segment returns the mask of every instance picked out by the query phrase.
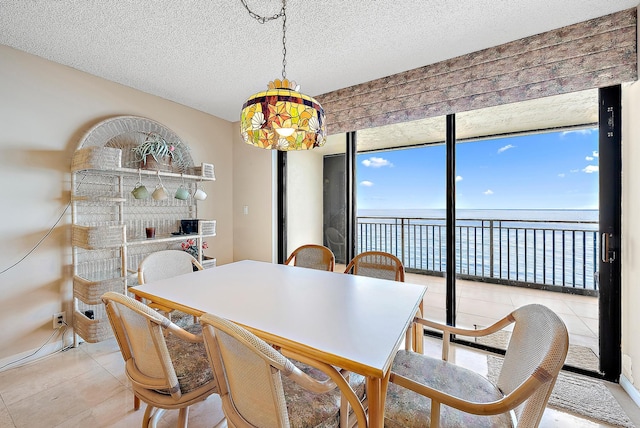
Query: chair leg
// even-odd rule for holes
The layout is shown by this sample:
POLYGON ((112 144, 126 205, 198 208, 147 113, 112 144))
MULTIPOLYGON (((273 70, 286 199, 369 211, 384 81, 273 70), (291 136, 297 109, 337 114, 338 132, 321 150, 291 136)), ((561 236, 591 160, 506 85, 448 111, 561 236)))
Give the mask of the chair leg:
POLYGON ((430 427, 433 428, 439 428, 440 426, 440 403, 436 401, 432 400, 431 401, 431 414, 430 427))
POLYGON ((179 409, 178 428, 187 428, 188 422, 189 408, 188 406, 183 408, 179 409))
POLYGON ((142 427, 144 428, 148 428, 151 418, 154 407, 148 404, 146 407, 145 412, 143 418, 142 427))
MULTIPOLYGON (((156 428, 158 423, 162 415, 165 411, 165 409, 155 408, 149 406, 148 405, 147 410, 148 412, 150 407, 154 411, 150 412, 149 411, 149 415, 148 420, 146 417, 143 423, 143 427, 154 428, 156 428), (146 420, 146 424, 145 426, 145 422, 146 420)), ((147 416, 146 412, 145 411, 145 416, 147 416)))

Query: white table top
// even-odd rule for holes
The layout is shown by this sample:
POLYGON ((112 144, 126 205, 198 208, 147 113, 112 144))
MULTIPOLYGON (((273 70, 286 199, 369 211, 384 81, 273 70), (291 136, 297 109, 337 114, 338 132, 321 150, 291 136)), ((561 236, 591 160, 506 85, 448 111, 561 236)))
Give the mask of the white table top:
POLYGON ((242 325, 269 341, 336 366, 372 377, 381 377, 388 371, 397 350, 426 290, 424 286, 372 278, 255 261, 242 261, 130 288, 131 292, 155 302, 198 315, 209 312, 242 325))

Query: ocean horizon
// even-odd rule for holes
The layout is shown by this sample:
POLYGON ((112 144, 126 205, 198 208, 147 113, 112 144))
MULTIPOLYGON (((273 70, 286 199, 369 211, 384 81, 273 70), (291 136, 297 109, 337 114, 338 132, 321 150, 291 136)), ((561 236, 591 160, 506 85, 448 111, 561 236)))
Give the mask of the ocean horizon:
MULTIPOLYGON (((547 220, 557 222, 557 221, 570 222, 597 222, 599 219, 599 210, 595 209, 456 209, 456 219, 464 219, 487 220, 493 219, 525 221, 529 220, 534 221, 542 221, 547 220)), ((379 217, 412 218, 443 219, 446 215, 446 209, 357 209, 357 217, 379 217)))

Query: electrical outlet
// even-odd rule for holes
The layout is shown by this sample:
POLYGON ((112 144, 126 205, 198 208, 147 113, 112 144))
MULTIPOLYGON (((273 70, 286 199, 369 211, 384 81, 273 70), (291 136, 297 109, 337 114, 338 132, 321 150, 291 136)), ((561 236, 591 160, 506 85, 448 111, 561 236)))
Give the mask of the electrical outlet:
POLYGON ((53 314, 53 329, 57 329, 60 327, 64 326, 66 323, 66 317, 64 312, 61 312, 53 314))

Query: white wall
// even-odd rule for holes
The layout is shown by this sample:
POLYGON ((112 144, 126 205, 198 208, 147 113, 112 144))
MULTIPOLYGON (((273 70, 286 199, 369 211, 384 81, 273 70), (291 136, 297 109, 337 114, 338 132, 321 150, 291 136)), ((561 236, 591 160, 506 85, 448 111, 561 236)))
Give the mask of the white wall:
POLYGON ((273 244, 275 239, 274 226, 273 180, 275 152, 258 148, 245 143, 240 136, 240 123, 233 123, 233 214, 234 218, 233 239, 233 257, 235 261, 248 259, 271 262, 274 258, 273 244), (245 205, 247 209, 247 214, 243 214, 245 205))
MULTIPOLYGON (((106 118, 119 115, 136 115, 151 118, 170 128, 191 147, 194 161, 214 163, 217 181, 203 185, 209 197, 199 205, 199 217, 216 219, 218 236, 207 240, 210 246, 206 253, 217 258, 219 265, 233 260, 232 172, 232 123, 187 107, 0 45, 0 149, 3 158, 0 164, 0 181, 2 188, 0 203, 0 273, 0 297, 0 358, 0 366, 27 355, 42 345, 52 333, 52 314, 64 309, 71 318, 71 268, 69 188, 71 159, 80 138, 91 126, 106 118), (59 223, 34 251, 21 261, 38 242, 48 234, 60 216, 59 223)), ((59 334, 51 340, 55 346, 45 347, 38 357, 62 346, 59 334)), ((72 336, 66 334, 67 344, 72 336)))
POLYGON ((287 255, 298 247, 305 244, 323 244, 323 156, 313 151, 292 151, 287 153, 287 255))
POLYGON ((636 82, 623 90, 623 114, 622 181, 622 310, 622 376, 629 381, 634 389, 627 389, 639 406, 640 374, 640 335, 637 330, 640 323, 640 219, 637 215, 640 211, 640 157, 640 123, 637 119, 640 115, 640 83, 636 82))

